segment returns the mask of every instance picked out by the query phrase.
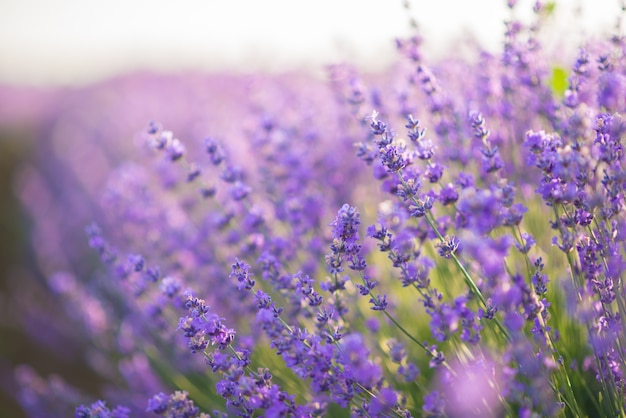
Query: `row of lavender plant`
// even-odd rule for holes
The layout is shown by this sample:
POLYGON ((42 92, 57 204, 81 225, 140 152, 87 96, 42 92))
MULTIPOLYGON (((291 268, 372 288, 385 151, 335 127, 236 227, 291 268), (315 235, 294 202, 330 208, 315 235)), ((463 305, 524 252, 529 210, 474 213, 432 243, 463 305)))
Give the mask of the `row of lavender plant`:
MULTIPOLYGON (((622 135, 626 127, 619 113, 626 111, 625 41, 618 36, 583 47, 569 71, 566 91, 559 91, 538 37, 548 10, 537 3, 534 23, 507 22, 503 52, 496 56, 481 52, 476 63, 453 61, 430 65, 423 57, 419 36, 396 42, 404 60, 386 76, 367 78, 348 66, 329 67, 330 89, 308 88, 298 82, 275 86, 266 79, 255 102, 233 109, 231 138, 187 132, 185 138, 154 122, 140 133, 127 161, 110 171, 94 222, 86 228, 88 244, 101 260, 85 281, 68 267, 50 278, 50 284, 79 315, 91 346, 91 362, 104 378, 118 385, 100 401, 77 401, 76 417, 322 416, 622 416, 626 414, 623 258, 625 221, 622 135)), ((36 416, 47 405, 46 382, 20 368, 24 402, 36 416)), ((47 393, 73 401, 85 396, 59 383, 47 393)))

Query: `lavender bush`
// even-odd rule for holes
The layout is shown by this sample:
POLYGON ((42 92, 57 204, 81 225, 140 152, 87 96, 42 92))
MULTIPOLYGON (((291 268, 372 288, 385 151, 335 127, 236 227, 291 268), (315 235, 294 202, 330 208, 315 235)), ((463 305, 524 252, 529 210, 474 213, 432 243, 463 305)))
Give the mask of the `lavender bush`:
MULTIPOLYGON (((88 363, 104 383, 101 401, 57 378, 43 379, 25 365, 16 371, 22 405, 34 417, 74 412, 76 417, 366 416, 370 417, 625 416, 626 294, 623 281, 625 241, 623 136, 626 130, 626 41, 620 36, 582 46, 568 69, 561 68, 541 46, 538 34, 551 9, 536 3, 531 25, 507 21, 503 50, 497 56, 480 50, 474 61, 448 60, 432 64, 423 58, 420 36, 396 41, 402 60, 385 75, 369 77, 346 65, 329 66, 327 83, 304 76, 217 80, 208 91, 187 90, 190 106, 169 117, 170 123, 151 122, 133 138, 119 138, 115 118, 133 110, 118 111, 96 133, 83 126, 57 124, 56 162, 59 193, 48 190, 44 168, 24 170, 22 198, 35 220, 35 250, 50 290, 63 300, 76 339, 83 341, 88 363)), ((54 351, 63 345, 41 338, 54 351)))

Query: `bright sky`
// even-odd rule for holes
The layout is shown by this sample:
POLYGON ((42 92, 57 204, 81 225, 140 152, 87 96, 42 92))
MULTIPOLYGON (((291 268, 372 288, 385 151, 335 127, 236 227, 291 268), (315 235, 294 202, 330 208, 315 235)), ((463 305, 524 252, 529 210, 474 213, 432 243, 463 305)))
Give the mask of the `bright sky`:
MULTIPOLYGON (((216 70, 264 70, 277 71, 301 67, 316 68, 332 62, 348 61, 374 69, 385 68, 395 57, 393 39, 409 33, 409 17, 415 18, 426 40, 426 48, 433 55, 444 55, 464 34, 473 33, 487 48, 496 49, 500 43, 504 19, 508 16, 504 0, 409 0, 410 12, 403 7, 404 0, 95 0, 0 0, 0 82, 36 84, 59 83, 81 83, 136 69, 154 69, 168 71, 183 69, 216 70)), ((551 24, 555 28, 555 42, 564 37, 560 31, 569 26, 580 28, 568 37, 578 44, 591 34, 610 30, 614 25, 619 9, 617 0, 559 0, 560 18, 551 24), (575 17, 576 8, 584 18, 575 17)), ((521 0, 518 9, 528 9, 533 0, 521 0)))

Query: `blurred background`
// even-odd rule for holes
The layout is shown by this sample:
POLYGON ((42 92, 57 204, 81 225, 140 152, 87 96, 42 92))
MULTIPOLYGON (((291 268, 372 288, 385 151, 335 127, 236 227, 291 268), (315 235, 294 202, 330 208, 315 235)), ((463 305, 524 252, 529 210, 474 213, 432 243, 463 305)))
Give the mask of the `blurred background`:
MULTIPOLYGON (((413 19, 426 41, 426 50, 434 57, 446 56, 452 49, 458 54, 459 44, 475 41, 489 50, 497 50, 500 43, 504 20, 509 17, 505 1, 485 0, 470 2, 459 0, 428 1, 424 0, 396 0, 385 2, 378 0, 327 0, 295 2, 283 0, 252 1, 185 0, 177 2, 162 0, 109 1, 105 2, 75 0, 3 0, 0 4, 0 82, 11 84, 46 85, 72 85, 89 83, 119 74, 146 69, 162 72, 174 72, 183 70, 248 72, 259 71, 281 72, 287 69, 305 69, 318 72, 320 66, 346 60, 360 67, 378 71, 387 67, 395 58, 392 40, 410 33, 413 19)), ((554 38, 550 42, 565 41, 577 44, 593 35, 609 31, 614 24, 619 8, 619 0, 561 0, 556 3, 558 11, 550 23, 554 38)), ((527 19, 532 12, 532 0, 519 1, 518 18, 527 19)))
MULTIPOLYGON (((71 158, 114 163, 122 158, 123 149, 149 120, 158 120, 176 132, 192 131, 211 112, 224 112, 247 97, 259 73, 274 80, 299 74, 323 82, 326 65, 347 62, 368 73, 384 72, 397 58, 393 40, 418 33, 424 37, 424 49, 428 60, 470 53, 475 44, 495 53, 501 45, 504 20, 510 18, 505 0, 445 0, 435 1, 329 0, 306 1, 272 0, 184 0, 175 2, 163 0, 108 1, 80 0, 1 0, 0 5, 0 417, 22 417, 13 377, 16 366, 26 364, 45 377, 57 375, 97 396, 98 380, 81 356, 81 346, 68 328, 72 318, 66 318, 60 301, 50 293, 45 276, 71 262, 54 252, 71 241, 81 241, 72 235, 89 221, 89 197, 97 194, 104 177, 94 174, 92 184, 81 183, 81 173, 68 170, 68 150, 72 150, 71 158), (56 216, 53 240, 33 218, 49 214, 56 216), (105 160, 88 144, 95 139, 110 144, 105 160), (61 195, 75 206, 60 208, 48 203, 61 195), (52 337, 58 350, 48 347, 52 337), (72 214, 72 219, 63 219, 63 213, 72 214)), ((595 36, 605 35, 613 30, 620 9, 619 0, 556 1, 554 13, 542 36, 547 49, 578 45, 595 36)), ((522 20, 530 17, 533 1, 519 1, 518 16, 522 20)))

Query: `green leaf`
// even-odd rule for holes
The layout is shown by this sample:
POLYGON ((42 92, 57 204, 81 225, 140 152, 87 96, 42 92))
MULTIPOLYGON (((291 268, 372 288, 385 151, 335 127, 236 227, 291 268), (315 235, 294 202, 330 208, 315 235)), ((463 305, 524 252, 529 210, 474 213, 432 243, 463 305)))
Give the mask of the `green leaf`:
POLYGON ((563 97, 565 92, 568 87, 568 76, 567 72, 565 68, 554 66, 552 70, 551 76, 549 82, 550 87, 554 94, 559 97, 563 97))
POLYGON ((556 3, 553 1, 545 3, 543 9, 546 15, 549 16, 553 14, 555 9, 556 3))

